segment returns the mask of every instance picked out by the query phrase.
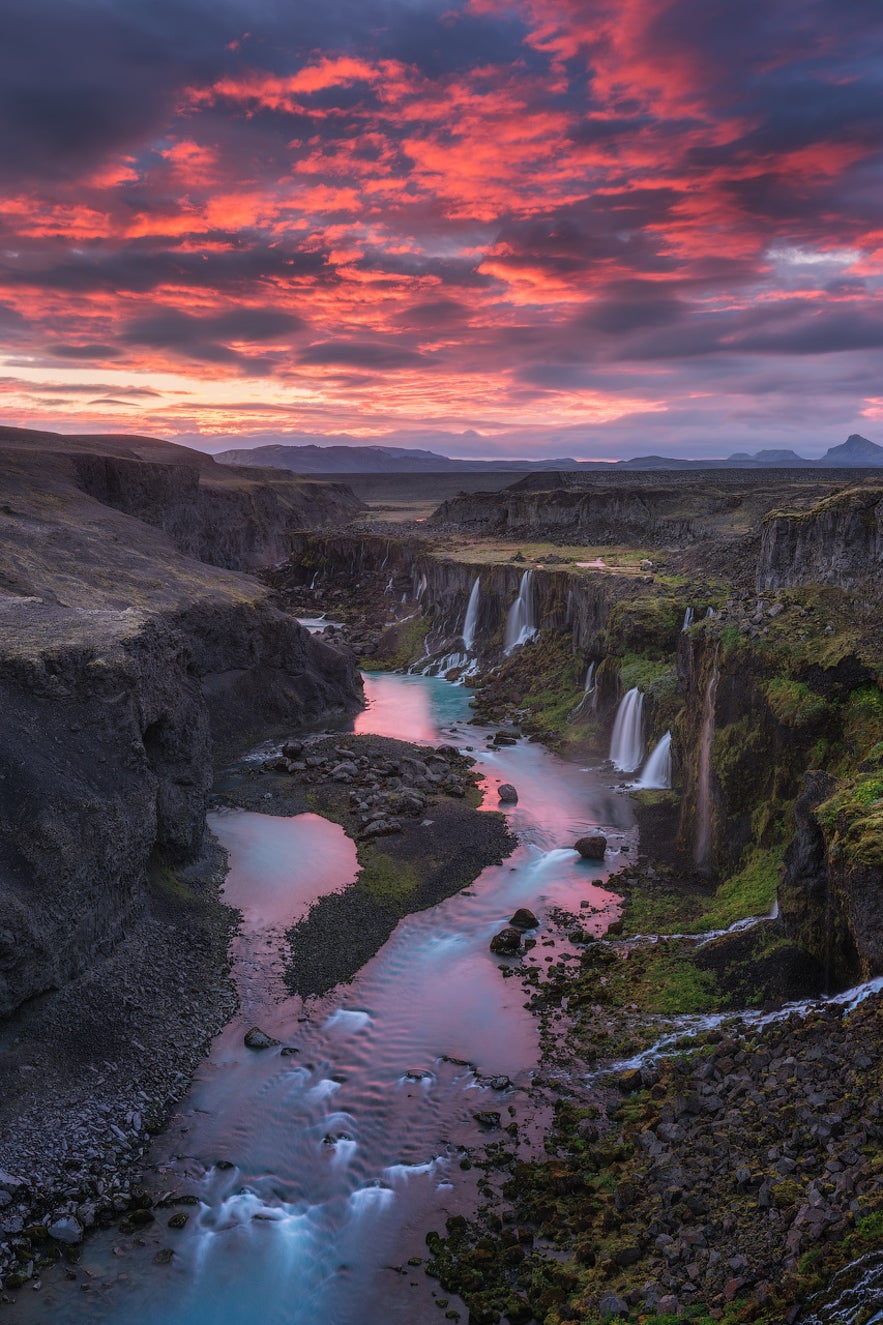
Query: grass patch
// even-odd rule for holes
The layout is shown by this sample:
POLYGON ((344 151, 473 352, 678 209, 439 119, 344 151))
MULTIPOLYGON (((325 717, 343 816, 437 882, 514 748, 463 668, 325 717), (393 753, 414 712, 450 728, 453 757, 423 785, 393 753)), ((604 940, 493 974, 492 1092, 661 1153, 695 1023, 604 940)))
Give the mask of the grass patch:
POLYGON ((410 862, 396 861, 376 846, 361 844, 358 851, 361 869, 356 881, 356 887, 369 894, 374 901, 397 910, 412 900, 421 882, 416 869, 410 862))
POLYGON ((766 849, 750 848, 740 870, 721 883, 691 932, 722 928, 749 916, 766 914, 772 907, 776 897, 779 869, 782 857, 782 845, 777 845, 766 849))

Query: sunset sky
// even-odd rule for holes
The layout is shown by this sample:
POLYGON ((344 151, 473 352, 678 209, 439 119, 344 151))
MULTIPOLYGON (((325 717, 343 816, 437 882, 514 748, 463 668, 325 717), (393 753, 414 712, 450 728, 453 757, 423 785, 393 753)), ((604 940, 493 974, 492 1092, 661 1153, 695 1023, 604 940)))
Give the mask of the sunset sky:
POLYGON ((778 445, 817 455, 855 430, 883 442, 883 72, 881 0, 276 0, 6 0, 0 58, 0 416, 4 422, 72 431, 142 431, 215 449, 256 440, 334 440, 335 433, 477 456, 717 455, 778 445))

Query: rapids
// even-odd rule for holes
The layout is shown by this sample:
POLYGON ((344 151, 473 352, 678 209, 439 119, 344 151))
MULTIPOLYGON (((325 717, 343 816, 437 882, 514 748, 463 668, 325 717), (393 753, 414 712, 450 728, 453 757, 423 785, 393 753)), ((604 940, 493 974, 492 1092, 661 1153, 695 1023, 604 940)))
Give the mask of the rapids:
POLYGON ((509 1110, 529 1136, 532 1107, 525 1090, 538 1061, 538 1033, 519 980, 504 980, 488 942, 518 906, 530 906, 542 920, 550 907, 591 903, 583 923, 600 934, 618 911, 618 898, 604 887, 613 864, 583 862, 570 846, 577 837, 598 827, 616 844, 634 835, 631 807, 591 771, 578 769, 531 742, 486 751, 484 730, 469 725, 468 691, 436 677, 367 675, 367 708, 354 722, 354 731, 474 748, 490 809, 497 809, 497 783, 514 782, 519 803, 504 807, 520 843, 504 864, 486 869, 472 886, 431 909, 408 917, 349 985, 305 1003, 287 993, 283 980, 284 931, 319 895, 351 883, 357 868, 353 844, 338 826, 309 813, 289 819, 229 809, 212 815, 210 826, 230 856, 224 896, 244 917, 231 954, 241 1007, 215 1043, 168 1127, 151 1148, 146 1176, 153 1190, 196 1194, 184 1231, 167 1229, 171 1206, 135 1238, 110 1229, 87 1240, 73 1285, 57 1269, 45 1274, 41 1291, 22 1295, 17 1310, 21 1321, 105 1322, 110 1325, 406 1325, 439 1320, 428 1279, 406 1261, 425 1254, 423 1234, 474 1199, 476 1174, 459 1169, 463 1149, 482 1140, 472 1114, 483 1109, 509 1110), (253 1052, 243 1045, 244 1032, 255 1024, 281 1042, 276 1048, 253 1052), (494 1091, 489 1079, 502 1073, 512 1086, 494 1091), (158 1251, 174 1249, 170 1265, 153 1263, 158 1251))

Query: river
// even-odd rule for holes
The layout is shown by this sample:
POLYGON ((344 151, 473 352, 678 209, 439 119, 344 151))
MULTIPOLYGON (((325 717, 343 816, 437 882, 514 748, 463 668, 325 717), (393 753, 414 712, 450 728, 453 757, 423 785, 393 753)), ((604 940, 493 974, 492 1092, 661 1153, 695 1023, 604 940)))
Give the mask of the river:
MULTIPOLYGON (((417 1325, 443 1317, 431 1297, 433 1283, 407 1261, 424 1253, 423 1233, 474 1199, 476 1171, 460 1167, 465 1148, 481 1141, 474 1113, 492 1108, 519 1122, 527 1149, 541 1145, 526 1088, 538 1063, 538 1031, 518 979, 503 979, 488 942, 518 906, 529 906, 542 919, 552 906, 581 910, 585 927, 601 934, 617 911, 618 898, 604 886, 623 842, 635 840, 631 806, 594 771, 576 766, 527 741, 497 750, 486 747, 487 732, 470 724, 469 691, 434 677, 368 674, 367 707, 352 724, 355 731, 473 749, 491 809, 501 780, 518 787, 518 804, 504 807, 520 843, 503 865, 485 869, 473 885, 429 910, 407 917, 351 983, 305 1003, 288 995, 282 981, 283 932, 320 894, 346 886, 356 875, 355 847, 338 826, 311 814, 285 818, 231 809, 212 814, 209 824, 229 854, 225 898, 244 913, 232 954, 241 1008, 214 1045, 166 1131, 153 1144, 146 1176, 152 1189, 193 1193, 199 1204, 158 1209, 156 1222, 133 1237, 111 1229, 90 1237, 70 1282, 58 1268, 45 1274, 40 1290, 20 1295, 20 1319, 141 1325, 417 1325), (613 849, 604 865, 585 862, 570 847, 577 836, 596 827, 608 832, 613 849), (257 1023, 281 1045, 257 1052, 244 1048, 243 1033, 257 1023), (168 1229, 168 1217, 180 1210, 190 1215, 184 1230, 168 1229)), ((542 927, 534 960, 550 960, 556 949, 542 927)))

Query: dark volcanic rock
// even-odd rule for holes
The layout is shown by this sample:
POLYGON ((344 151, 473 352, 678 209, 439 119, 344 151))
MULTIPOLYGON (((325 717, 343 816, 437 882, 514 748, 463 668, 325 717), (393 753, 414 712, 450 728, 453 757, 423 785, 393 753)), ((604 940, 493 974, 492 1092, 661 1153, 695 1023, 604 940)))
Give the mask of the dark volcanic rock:
POLYGON ((809 511, 777 512, 770 514, 764 522, 757 574, 757 589, 764 590, 807 584, 826 584, 846 588, 878 583, 883 564, 883 488, 878 486, 852 489, 824 499, 809 511))
POLYGON ((510 920, 509 925, 519 930, 527 930, 539 927, 539 921, 532 911, 526 908, 518 908, 510 920))
POLYGON ((573 849, 577 850, 582 858, 595 861, 603 861, 607 847, 607 839, 603 834, 598 833, 584 836, 576 841, 573 849))
POLYGON ((512 784, 504 783, 498 787, 498 798, 503 803, 516 803, 518 799, 518 795, 515 787, 512 784))
POLYGON ((499 955, 515 955, 520 951, 522 936, 521 930, 508 925, 492 938, 490 944, 490 951, 499 955))
POLYGON ((258 1027, 256 1026, 249 1029, 244 1036, 244 1044, 249 1048, 255 1050, 262 1050, 277 1046, 280 1042, 269 1035, 258 1027))

